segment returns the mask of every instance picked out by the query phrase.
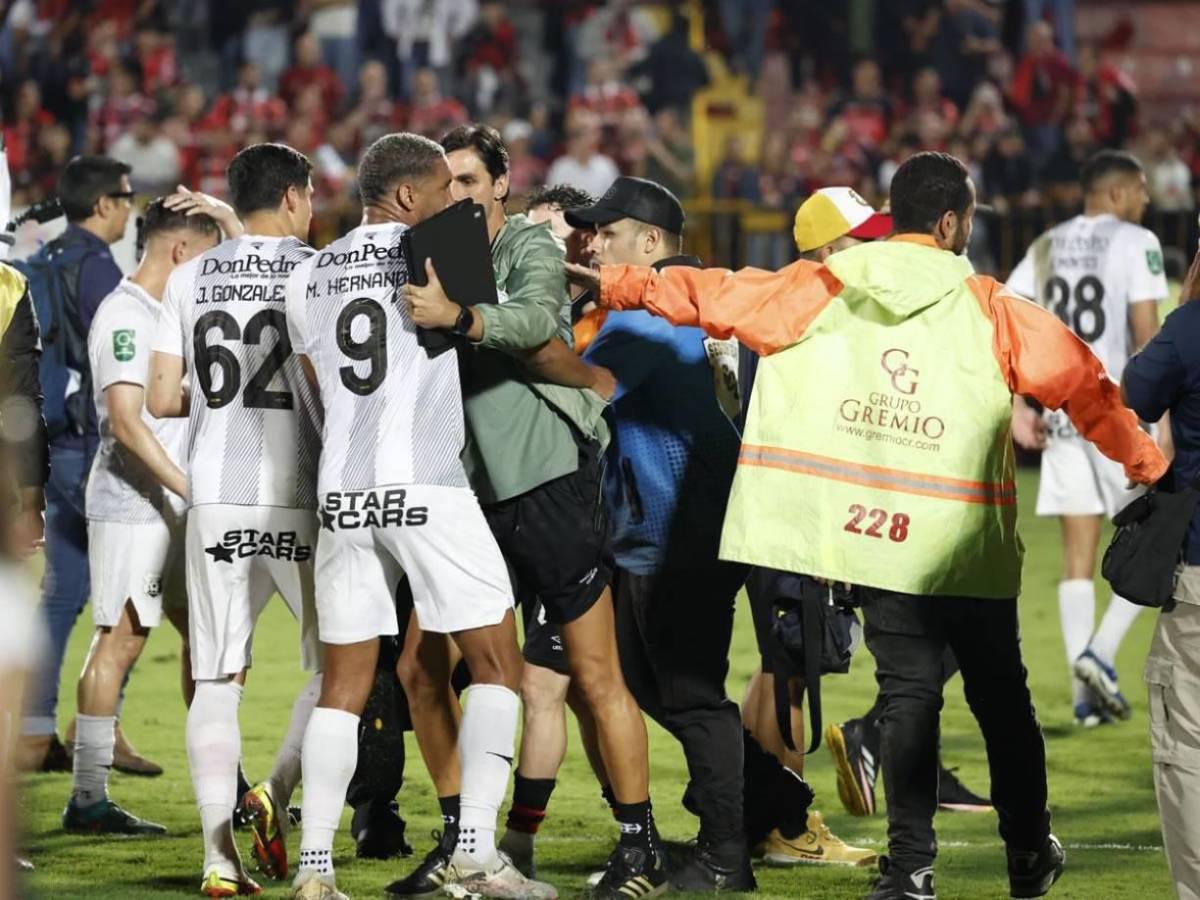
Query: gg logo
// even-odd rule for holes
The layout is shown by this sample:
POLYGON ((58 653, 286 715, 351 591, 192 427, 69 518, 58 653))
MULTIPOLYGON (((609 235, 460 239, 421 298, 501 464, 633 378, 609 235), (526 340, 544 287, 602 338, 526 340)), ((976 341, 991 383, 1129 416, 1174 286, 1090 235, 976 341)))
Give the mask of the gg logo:
POLYGON ((918 385, 919 370, 908 366, 909 355, 907 351, 899 348, 892 348, 885 351, 881 356, 881 367, 889 375, 893 388, 899 393, 910 396, 915 393, 918 385))

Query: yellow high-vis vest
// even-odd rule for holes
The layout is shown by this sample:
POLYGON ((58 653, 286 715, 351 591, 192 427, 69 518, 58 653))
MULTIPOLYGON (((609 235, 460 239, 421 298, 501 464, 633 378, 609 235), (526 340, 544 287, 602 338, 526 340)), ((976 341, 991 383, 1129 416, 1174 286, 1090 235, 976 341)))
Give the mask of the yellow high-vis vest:
POLYGON ((967 282, 974 272, 966 259, 928 246, 892 242, 854 247, 830 257, 826 265, 842 286, 795 344, 760 359, 743 444, 723 531, 722 558, 909 594, 1010 598, 1019 594, 1023 549, 1017 533, 1014 458, 1010 433, 1012 394, 993 350, 994 328, 967 282))

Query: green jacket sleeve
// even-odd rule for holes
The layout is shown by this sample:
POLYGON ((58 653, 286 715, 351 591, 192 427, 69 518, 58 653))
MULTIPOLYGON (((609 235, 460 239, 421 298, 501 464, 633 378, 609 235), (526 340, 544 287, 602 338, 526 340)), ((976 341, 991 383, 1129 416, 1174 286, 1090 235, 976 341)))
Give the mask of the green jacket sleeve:
POLYGON ((563 308, 569 304, 564 263, 564 247, 544 228, 530 228, 523 231, 519 245, 512 248, 513 259, 507 261, 507 278, 504 286, 509 298, 503 304, 479 304, 472 308, 483 318, 484 333, 479 345, 485 348, 514 351, 537 348, 559 333, 560 319, 563 308))

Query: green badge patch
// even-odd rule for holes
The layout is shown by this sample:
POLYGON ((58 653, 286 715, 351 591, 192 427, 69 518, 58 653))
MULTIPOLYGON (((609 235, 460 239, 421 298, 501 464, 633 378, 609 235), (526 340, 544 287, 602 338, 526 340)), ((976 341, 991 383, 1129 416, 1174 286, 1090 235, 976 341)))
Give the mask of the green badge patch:
POLYGON ((1163 274, 1164 268, 1163 256, 1161 250, 1146 250, 1146 256, 1147 264, 1150 272, 1155 275, 1163 274))
POLYGON ((135 330, 131 329, 114 330, 112 337, 114 359, 123 362, 130 362, 134 357, 136 352, 135 335, 135 330))

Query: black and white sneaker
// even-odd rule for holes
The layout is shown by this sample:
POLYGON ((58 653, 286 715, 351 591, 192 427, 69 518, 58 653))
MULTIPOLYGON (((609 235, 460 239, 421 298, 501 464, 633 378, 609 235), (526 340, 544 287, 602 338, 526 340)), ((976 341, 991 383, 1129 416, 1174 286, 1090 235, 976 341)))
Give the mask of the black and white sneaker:
POLYGON ((881 736, 878 729, 869 724, 866 719, 852 719, 840 724, 830 724, 826 729, 825 738, 835 765, 838 794, 848 813, 858 817, 875 815, 876 809, 876 786, 880 756, 881 736))
POLYGON ((976 794, 967 788, 955 775, 955 769, 942 768, 939 776, 938 791, 938 805, 940 809, 949 811, 983 813, 990 812, 993 808, 989 800, 976 794))
POLYGON ((936 900, 934 881, 934 871, 932 866, 909 872, 895 866, 887 855, 879 858, 880 876, 866 900, 936 900))
POLYGON ((1061 876, 1065 866, 1065 853, 1060 842, 1054 835, 1050 835, 1041 850, 1024 852, 1009 850, 1007 855, 1011 897, 1023 899, 1043 897, 1061 876))
POLYGON ((586 895, 594 900, 643 900, 663 894, 669 888, 665 853, 658 847, 653 845, 644 847, 623 847, 618 845, 611 854, 601 879, 586 895))
POLYGON ((414 871, 404 878, 389 884, 385 889, 385 894, 390 897, 411 898, 429 898, 441 894, 443 886, 453 879, 450 866, 457 843, 457 834, 455 829, 447 829, 446 833, 432 832, 436 845, 414 871))

